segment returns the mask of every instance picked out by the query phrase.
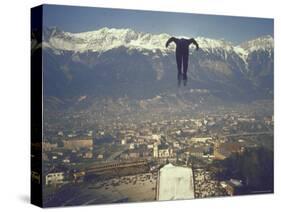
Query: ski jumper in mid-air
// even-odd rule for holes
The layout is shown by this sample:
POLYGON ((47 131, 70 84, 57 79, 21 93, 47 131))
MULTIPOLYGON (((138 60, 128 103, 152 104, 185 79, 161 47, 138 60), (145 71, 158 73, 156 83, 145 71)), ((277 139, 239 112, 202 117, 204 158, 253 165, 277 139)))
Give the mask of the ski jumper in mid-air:
POLYGON ((182 79, 185 87, 187 80, 187 72, 188 66, 189 52, 189 48, 190 44, 194 44, 196 46, 196 50, 200 49, 198 44, 193 38, 189 39, 185 39, 183 38, 179 39, 174 37, 171 37, 166 43, 166 49, 172 41, 173 42, 176 44, 176 58, 178 73, 178 85, 180 85, 182 79), (183 67, 183 72, 182 69, 182 65, 183 67))

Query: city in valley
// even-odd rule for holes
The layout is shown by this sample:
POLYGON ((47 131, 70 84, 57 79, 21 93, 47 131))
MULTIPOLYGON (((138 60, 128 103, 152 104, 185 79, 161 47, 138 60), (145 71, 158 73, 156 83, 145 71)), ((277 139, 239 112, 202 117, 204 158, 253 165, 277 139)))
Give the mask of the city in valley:
MULTIPOLYGON (((131 100, 107 100, 91 103, 92 107, 64 110, 45 110, 46 118, 44 125, 43 160, 44 205, 48 206, 67 205, 81 205, 118 202, 130 202, 177 199, 187 199, 248 194, 273 193, 273 100, 262 100, 245 103, 209 105, 201 101, 202 104, 187 103, 181 106, 171 107, 163 104, 162 97, 156 97, 148 101, 129 102, 131 100)), ((78 100, 84 100, 88 97, 82 97, 78 100)))

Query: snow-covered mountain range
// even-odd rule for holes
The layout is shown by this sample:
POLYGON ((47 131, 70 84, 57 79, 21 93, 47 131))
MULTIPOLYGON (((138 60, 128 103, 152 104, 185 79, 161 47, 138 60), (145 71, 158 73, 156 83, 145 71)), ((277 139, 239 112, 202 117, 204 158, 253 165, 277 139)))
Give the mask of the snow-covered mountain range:
MULTIPOLYGON (((78 52, 92 51, 93 52, 104 52, 114 48, 117 48, 123 46, 127 48, 143 50, 161 50, 162 53, 168 53, 175 50, 172 45, 167 49, 165 46, 166 41, 172 36, 166 33, 158 34, 154 34, 139 32, 137 32, 131 29, 125 29, 107 28, 105 27, 95 31, 76 33, 65 32, 56 27, 45 29, 43 38, 45 47, 47 47, 58 50, 64 50, 78 52)), ((226 41, 200 37, 195 38, 198 42, 203 50, 213 52, 219 49, 222 49, 226 51, 234 51, 243 58, 252 52, 261 49, 271 50, 274 44, 272 36, 266 36, 245 42, 238 46, 226 41)))
MULTIPOLYGON (((45 74, 45 80, 49 81, 48 86, 45 90, 49 95, 63 95, 68 94, 79 95, 87 93, 103 93, 117 95, 127 94, 135 96, 149 94, 153 95, 174 87, 176 76, 176 67, 174 55, 175 46, 171 45, 165 49, 165 43, 172 36, 168 34, 154 34, 139 32, 129 29, 102 28, 98 30, 79 33, 65 32, 55 27, 53 28, 45 28, 43 32, 43 62, 45 74), (105 87, 104 82, 109 82, 105 87)), ((195 37, 200 47, 199 51, 194 51, 194 47, 192 47, 189 67, 190 85, 196 88, 210 89, 217 92, 221 90, 229 94, 242 95, 246 93, 261 95, 265 97, 273 97, 273 71, 274 39, 270 36, 264 36, 244 42, 239 45, 234 45, 230 42, 202 37, 195 37)))

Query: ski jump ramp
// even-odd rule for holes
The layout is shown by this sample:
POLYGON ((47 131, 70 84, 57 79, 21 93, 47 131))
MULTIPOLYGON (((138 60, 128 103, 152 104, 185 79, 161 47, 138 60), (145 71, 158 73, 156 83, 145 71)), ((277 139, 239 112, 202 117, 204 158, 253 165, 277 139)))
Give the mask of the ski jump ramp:
POLYGON ((157 193, 157 200, 171 200, 190 199, 194 199, 195 195, 194 194, 194 190, 193 173, 191 168, 187 167, 185 167, 175 166, 170 163, 160 169, 158 174, 157 193))

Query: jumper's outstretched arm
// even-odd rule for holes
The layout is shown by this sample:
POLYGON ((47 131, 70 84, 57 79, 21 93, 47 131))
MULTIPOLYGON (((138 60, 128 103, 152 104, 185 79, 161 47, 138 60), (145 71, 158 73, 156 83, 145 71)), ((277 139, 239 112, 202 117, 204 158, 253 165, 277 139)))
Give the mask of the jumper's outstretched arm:
POLYGON ((177 39, 175 37, 171 37, 171 39, 170 37, 166 43, 166 49, 168 47, 171 42, 175 42, 175 44, 177 39))
POLYGON ((199 48, 199 46, 198 43, 194 40, 196 39, 192 38, 190 39, 191 43, 192 43, 196 46, 196 50, 200 49, 199 48))

